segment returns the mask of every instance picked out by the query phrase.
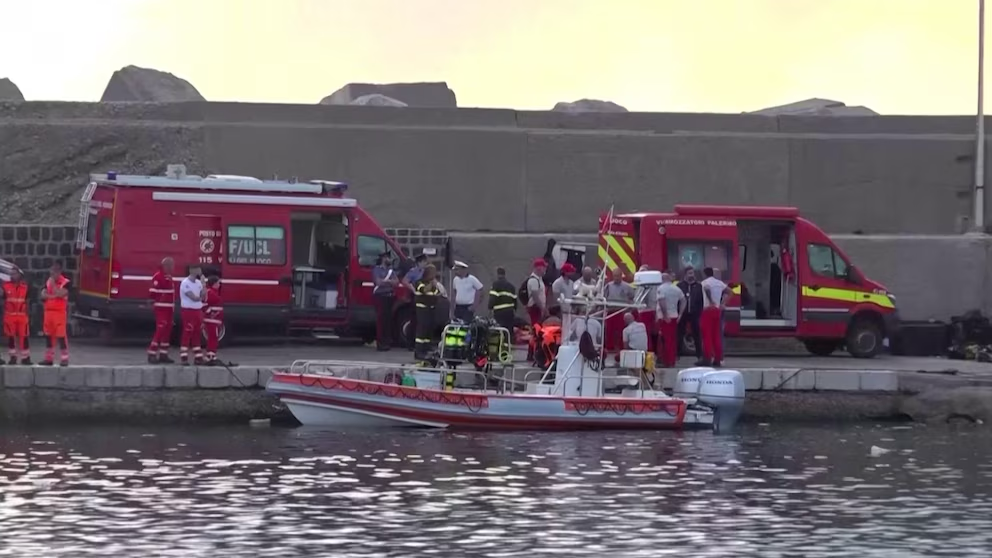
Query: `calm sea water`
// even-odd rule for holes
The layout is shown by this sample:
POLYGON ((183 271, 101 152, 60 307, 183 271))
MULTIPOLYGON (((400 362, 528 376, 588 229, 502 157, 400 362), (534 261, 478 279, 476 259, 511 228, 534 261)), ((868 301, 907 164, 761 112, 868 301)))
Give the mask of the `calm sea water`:
POLYGON ((0 437, 0 556, 490 556, 731 557, 754 556, 856 557, 989 556, 992 551, 992 444, 982 427, 871 426, 838 428, 755 426, 734 435, 716 436, 709 433, 561 433, 331 432, 298 428, 112 428, 4 430, 0 437), (890 450, 873 458, 872 445, 890 450))

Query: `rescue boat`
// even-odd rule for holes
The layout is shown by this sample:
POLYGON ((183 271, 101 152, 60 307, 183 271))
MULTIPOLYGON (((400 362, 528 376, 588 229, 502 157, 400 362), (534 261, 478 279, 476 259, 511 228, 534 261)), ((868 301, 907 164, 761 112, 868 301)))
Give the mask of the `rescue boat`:
MULTIPOLYGON (((742 412, 745 396, 743 376, 738 370, 695 368, 679 371, 672 394, 655 388, 653 359, 643 351, 622 351, 619 368, 605 369, 602 351, 585 329, 580 340, 566 336, 549 369, 525 372, 521 380, 511 364, 498 369, 472 370, 350 361, 297 361, 287 370, 273 374, 266 390, 277 395, 299 422, 308 426, 343 427, 414 427, 468 429, 508 429, 567 430, 592 429, 651 430, 710 428, 719 433, 733 428, 742 412), (467 379, 470 387, 458 387, 458 379, 467 379)), ((660 274, 645 271, 634 277, 641 284, 634 304, 619 304, 601 300, 563 300, 569 307, 586 308, 581 319, 605 319, 610 312, 643 307, 643 292, 660 282, 660 274)), ((569 332, 572 317, 566 314, 563 327, 569 332)))
MULTIPOLYGON (((607 376, 591 372, 571 346, 563 346, 559 354, 559 363, 571 358, 569 365, 556 373, 552 384, 542 379, 526 382, 526 390, 517 394, 501 386, 494 389, 452 387, 456 376, 481 374, 490 386, 493 379, 480 372, 343 361, 299 361, 286 371, 275 373, 267 385, 267 391, 276 394, 301 424, 308 426, 337 427, 412 427, 466 429, 560 430, 599 429, 646 430, 676 430, 688 428, 711 428, 717 432, 727 431, 735 425, 743 408, 745 393, 743 379, 739 371, 696 368, 679 371, 674 394, 644 387, 643 379, 631 376, 607 376), (379 380, 365 379, 377 375, 384 376, 379 380)), ((510 378, 495 378, 496 385, 516 382, 510 378)))

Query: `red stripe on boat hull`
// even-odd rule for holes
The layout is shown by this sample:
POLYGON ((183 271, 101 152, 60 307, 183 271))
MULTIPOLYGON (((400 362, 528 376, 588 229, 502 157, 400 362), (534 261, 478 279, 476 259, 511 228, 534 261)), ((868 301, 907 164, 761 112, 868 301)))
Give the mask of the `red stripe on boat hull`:
POLYGON ((344 400, 316 395, 284 392, 278 395, 285 401, 295 401, 327 404, 344 409, 352 409, 412 420, 447 424, 451 427, 471 429, 556 430, 591 429, 665 430, 682 428, 685 412, 685 406, 681 405, 676 415, 667 420, 617 420, 611 416, 595 417, 585 416, 554 418, 496 416, 484 414, 467 415, 456 413, 448 413, 425 409, 400 408, 386 403, 344 400))

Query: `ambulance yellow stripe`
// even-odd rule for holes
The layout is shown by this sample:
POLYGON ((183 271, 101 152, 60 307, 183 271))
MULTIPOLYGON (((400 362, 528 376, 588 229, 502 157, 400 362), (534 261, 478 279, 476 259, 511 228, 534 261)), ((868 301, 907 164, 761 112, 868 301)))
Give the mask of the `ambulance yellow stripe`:
POLYGON ((814 289, 804 286, 802 290, 802 295, 807 297, 823 299, 849 303, 871 303, 883 308, 894 308, 892 301, 888 296, 884 295, 847 289, 829 288, 824 288, 814 289))
MULTIPOLYGON (((603 235, 609 247, 619 258, 631 275, 636 271, 636 266, 632 257, 621 245, 617 238, 611 235, 603 235)), ((632 239, 624 239, 626 240, 630 240, 630 244, 633 244, 632 239)))

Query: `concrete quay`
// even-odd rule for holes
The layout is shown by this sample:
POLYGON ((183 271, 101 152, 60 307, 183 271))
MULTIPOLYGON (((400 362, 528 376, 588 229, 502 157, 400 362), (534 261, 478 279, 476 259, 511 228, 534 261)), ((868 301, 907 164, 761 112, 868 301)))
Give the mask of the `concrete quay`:
MULTIPOLYGON (((250 419, 290 419, 284 407, 263 389, 274 371, 289 366, 245 365, 232 368, 135 365, 76 365, 67 367, 0 366, 0 423, 81 421, 146 423, 165 422, 219 422, 242 423, 250 419)), ((908 419, 925 422, 941 422, 958 419, 992 424, 992 366, 945 361, 943 370, 931 359, 878 359, 877 365, 894 364, 898 365, 867 370, 822 365, 795 366, 805 358, 745 358, 734 367, 742 372, 748 392, 745 419, 755 421, 840 421, 908 419), (775 361, 779 366, 747 366, 748 361, 775 361)), ((395 364, 361 365, 335 367, 338 374, 377 380, 400 368, 399 358, 395 364)), ((673 386, 678 369, 658 370, 658 377, 665 388, 673 386)), ((531 369, 523 366, 514 369, 513 377, 520 381, 531 369)), ((472 374, 461 374, 460 382, 469 382, 472 374)), ((837 358, 845 364, 865 362, 837 358)))

